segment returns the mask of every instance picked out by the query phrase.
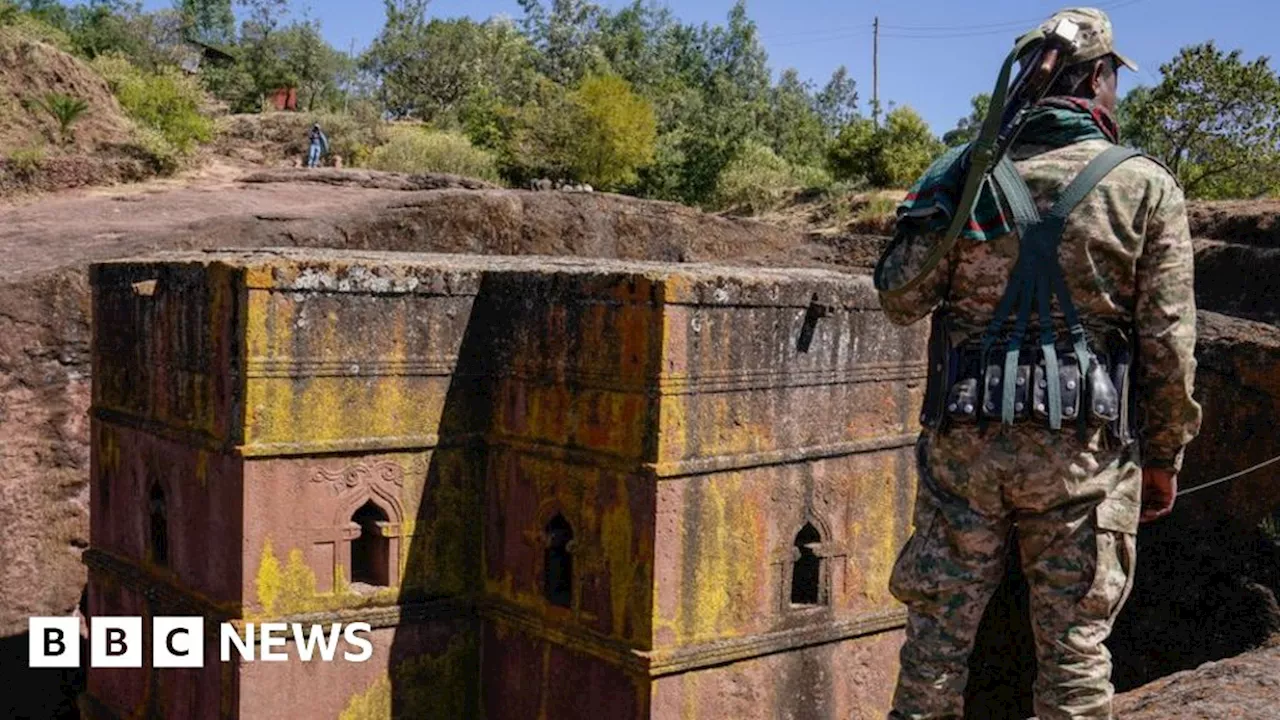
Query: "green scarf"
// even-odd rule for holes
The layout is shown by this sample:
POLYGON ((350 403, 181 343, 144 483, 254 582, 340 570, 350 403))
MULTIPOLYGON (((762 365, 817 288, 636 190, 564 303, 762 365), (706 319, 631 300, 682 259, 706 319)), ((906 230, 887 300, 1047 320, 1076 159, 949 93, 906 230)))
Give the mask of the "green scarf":
MULTIPOLYGON (((1046 98, 1027 113, 1016 145, 1054 149, 1089 140, 1101 139, 1116 143, 1119 138, 1118 125, 1108 111, 1089 100, 1065 97, 1046 98)), ((897 209, 898 223, 914 225, 911 232, 944 232, 950 221, 968 170, 968 145, 950 150, 936 161, 917 182, 897 209)), ((980 243, 1013 232, 1011 216, 998 200, 996 192, 989 181, 983 184, 969 221, 960 236, 980 243)))

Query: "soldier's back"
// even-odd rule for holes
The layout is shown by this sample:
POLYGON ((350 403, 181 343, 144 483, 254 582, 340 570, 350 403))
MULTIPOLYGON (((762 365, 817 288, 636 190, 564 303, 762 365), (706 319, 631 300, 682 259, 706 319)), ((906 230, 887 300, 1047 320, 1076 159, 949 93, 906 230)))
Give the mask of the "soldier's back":
MULTIPOLYGON (((1124 162, 1100 182, 1068 217, 1058 255, 1073 301, 1087 327, 1127 327, 1133 320, 1137 295, 1138 260, 1148 242, 1156 239, 1151 231, 1163 222, 1185 222, 1184 201, 1176 181, 1162 165, 1143 156, 1124 162)), ((949 300, 956 331, 965 339, 976 339, 986 326, 1003 294, 1018 255, 1019 237, 1012 232, 983 243, 960 238, 954 251, 949 300)), ((1075 177, 1112 143, 1104 140, 1089 140, 1054 149, 1026 145, 1013 149, 1010 156, 1044 214, 1075 177)), ((1054 315, 1061 322, 1061 315, 1055 300, 1054 315)))

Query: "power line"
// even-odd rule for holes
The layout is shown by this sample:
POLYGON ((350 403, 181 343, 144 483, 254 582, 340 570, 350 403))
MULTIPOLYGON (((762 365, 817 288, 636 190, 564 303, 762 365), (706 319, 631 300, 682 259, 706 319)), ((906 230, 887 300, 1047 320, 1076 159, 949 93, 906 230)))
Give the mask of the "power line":
MULTIPOLYGON (((974 31, 991 31, 1034 27, 1044 21, 1044 17, 1023 21, 1007 21, 954 26, 919 26, 883 24, 883 28, 891 30, 915 32, 939 32, 946 33, 974 31)), ((1114 2, 1097 4, 1097 8, 1104 11, 1112 11, 1138 4, 1145 0, 1117 0, 1114 2)))
MULTIPOLYGON (((905 39, 948 39, 1002 34, 1031 28, 1044 21, 1044 17, 1036 19, 952 26, 923 26, 880 24, 883 36, 905 39)), ((854 38, 866 34, 868 28, 864 25, 850 25, 813 30, 807 30, 761 35, 761 40, 784 39, 784 43, 773 43, 773 47, 786 47, 815 42, 827 42, 854 38)), ((1118 0, 1112 3, 1098 4, 1098 8, 1107 12, 1130 7, 1141 3, 1146 0, 1118 0)))

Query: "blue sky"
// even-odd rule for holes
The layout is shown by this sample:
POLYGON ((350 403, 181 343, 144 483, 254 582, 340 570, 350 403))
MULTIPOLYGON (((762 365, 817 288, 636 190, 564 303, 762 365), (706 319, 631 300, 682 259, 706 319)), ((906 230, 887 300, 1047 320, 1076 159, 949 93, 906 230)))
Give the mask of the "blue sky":
MULTIPOLYGON (((748 0, 748 12, 757 24, 775 73, 792 66, 821 85, 840 64, 847 65, 859 85, 861 110, 868 111, 872 82, 872 19, 878 15, 882 24, 880 83, 882 101, 911 105, 941 134, 968 112, 970 96, 989 88, 1016 35, 1065 5, 1065 0, 917 0, 909 3, 886 0, 748 0)), ((1275 0, 1093 0, 1093 4, 1108 11, 1114 22, 1118 47, 1141 65, 1141 73, 1122 76, 1122 89, 1156 82, 1159 66, 1173 57, 1180 47, 1213 39, 1224 49, 1241 49, 1248 60, 1260 55, 1275 57, 1280 48, 1280 3, 1275 0)), ((381 0, 292 0, 297 8, 307 7, 322 23, 324 34, 338 48, 363 47, 378 33, 384 19, 381 0)), ((501 13, 520 17, 517 0, 433 0, 429 11, 439 17, 469 16, 480 20, 501 13)), ((665 3, 685 22, 723 22, 734 0, 669 0, 665 3)), ((609 8, 629 4, 624 0, 596 0, 609 8)), ((151 9, 172 5, 170 0, 147 0, 151 9)))

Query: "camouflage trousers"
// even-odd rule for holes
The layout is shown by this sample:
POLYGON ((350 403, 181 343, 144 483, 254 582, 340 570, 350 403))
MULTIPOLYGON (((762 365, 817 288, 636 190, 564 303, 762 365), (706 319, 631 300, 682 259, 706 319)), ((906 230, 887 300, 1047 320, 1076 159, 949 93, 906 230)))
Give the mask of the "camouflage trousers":
POLYGON ((1038 668, 1034 703, 1039 720, 1112 717, 1111 657, 1104 644, 1132 586, 1140 509, 1141 473, 1133 451, 1109 447, 1101 431, 1082 441, 1073 429, 1057 433, 1033 426, 991 427, 983 437, 974 426, 960 426, 941 434, 925 431, 916 447, 920 481, 914 517, 915 532, 898 558, 891 579, 891 592, 908 607, 909 615, 892 717, 904 720, 963 718, 968 659, 985 607, 1004 576, 1012 533, 1017 532, 1021 564, 1028 582, 1038 668))

